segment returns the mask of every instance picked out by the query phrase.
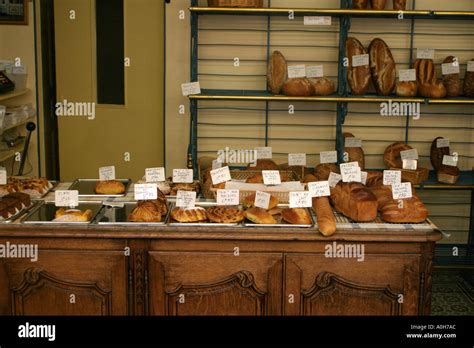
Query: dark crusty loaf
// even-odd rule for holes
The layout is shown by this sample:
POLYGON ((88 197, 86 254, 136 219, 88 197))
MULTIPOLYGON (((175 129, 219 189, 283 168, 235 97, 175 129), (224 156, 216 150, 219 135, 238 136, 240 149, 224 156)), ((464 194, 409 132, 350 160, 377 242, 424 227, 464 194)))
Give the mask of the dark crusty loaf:
MULTIPOLYGON (((456 74, 452 74, 444 75, 443 79, 443 83, 446 89, 448 98, 449 97, 457 97, 460 95, 461 91, 461 84, 460 75, 461 74, 457 73, 456 74)), ((453 56, 447 56, 443 62, 443 64, 454 63, 457 59, 453 56)))
POLYGON ((395 87, 396 81, 396 65, 390 49, 386 43, 381 38, 374 38, 369 46, 370 64, 372 80, 378 95, 387 96, 391 94, 395 87))
MULTIPOLYGON (((474 72, 467 71, 465 76, 463 90, 465 96, 470 97, 474 97, 474 72)), ((474 59, 470 60, 473 61, 474 61, 474 59)))
POLYGON ((281 91, 283 85, 288 78, 287 71, 288 71, 286 59, 280 51, 274 51, 269 59, 267 75, 267 79, 268 89, 274 94, 279 94, 281 91))
POLYGON ((346 56, 349 60, 348 64, 347 75, 349 85, 351 89, 352 94, 357 95, 363 95, 367 93, 369 87, 371 74, 369 65, 356 67, 352 66, 352 56, 367 54, 366 50, 359 40, 355 38, 349 37, 346 41, 346 56))

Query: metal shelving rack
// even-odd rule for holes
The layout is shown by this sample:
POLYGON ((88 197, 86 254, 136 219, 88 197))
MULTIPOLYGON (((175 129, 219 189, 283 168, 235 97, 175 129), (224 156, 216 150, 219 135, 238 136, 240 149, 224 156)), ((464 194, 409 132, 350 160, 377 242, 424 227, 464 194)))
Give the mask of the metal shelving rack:
MULTIPOLYGON (((295 97, 290 97, 279 95, 274 95, 266 91, 236 90, 209 90, 203 89, 201 94, 189 96, 191 117, 190 136, 190 142, 188 150, 188 167, 195 169, 195 176, 198 177, 198 102, 203 101, 257 101, 265 103, 265 146, 268 146, 269 102, 328 102, 337 104, 336 121, 336 148, 338 152, 339 162, 343 162, 344 147, 342 134, 345 121, 348 114, 348 105, 354 103, 379 103, 391 101, 421 103, 427 105, 474 105, 474 99, 461 97, 445 99, 413 98, 402 98, 395 96, 383 97, 375 95, 355 96, 350 95, 347 80, 347 73, 346 68, 339 64, 338 71, 338 83, 337 92, 331 96, 295 97)), ((394 10, 352 10, 352 0, 340 0, 340 9, 294 8, 272 8, 270 0, 268 8, 222 8, 202 7, 198 6, 198 0, 191 0, 191 5, 189 9, 191 16, 191 81, 198 81, 199 71, 199 17, 205 15, 267 16, 267 63, 270 55, 271 16, 287 16, 291 10, 295 16, 330 16, 339 18, 339 62, 345 58, 345 43, 351 27, 351 18, 397 18, 400 13, 394 10)), ((422 184, 416 186, 417 189, 434 190, 471 190, 471 208, 469 234, 469 241, 465 247, 466 257, 459 257, 456 262, 444 258, 440 263, 474 264, 474 187, 472 171, 462 172, 459 182, 455 185, 445 185, 437 183, 434 173, 430 173, 430 179, 422 184)), ((409 65, 412 66, 414 54, 414 46, 415 24, 416 19, 446 20, 474 20, 474 12, 416 10, 416 0, 412 1, 412 9, 403 12, 403 18, 411 20, 410 41, 410 58, 409 65)), ((405 142, 409 141, 410 119, 408 116, 405 128, 405 142)), ((441 248, 448 250, 457 245, 442 245, 441 248)))

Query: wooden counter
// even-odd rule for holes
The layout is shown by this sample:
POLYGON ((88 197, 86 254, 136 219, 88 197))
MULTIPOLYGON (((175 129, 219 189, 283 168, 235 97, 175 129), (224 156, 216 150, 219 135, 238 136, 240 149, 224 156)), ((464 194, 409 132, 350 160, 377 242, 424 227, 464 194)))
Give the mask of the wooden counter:
POLYGON ((37 263, 25 258, 0 258, 0 315, 320 315, 428 315, 430 310, 434 244, 442 238, 440 232, 406 231, 341 231, 326 239, 316 231, 291 228, 269 229, 236 227, 232 228, 161 227, 145 228, 91 226, 28 226, 14 224, 0 227, 0 245, 38 244, 39 256, 37 263), (327 248, 335 246, 364 248, 363 258, 330 258, 325 255, 327 248))

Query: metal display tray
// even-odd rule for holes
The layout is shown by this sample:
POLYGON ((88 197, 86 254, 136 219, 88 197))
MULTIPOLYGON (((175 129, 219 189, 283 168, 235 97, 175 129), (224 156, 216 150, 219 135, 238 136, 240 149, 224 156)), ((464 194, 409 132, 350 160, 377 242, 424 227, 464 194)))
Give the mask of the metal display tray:
POLYGON ((100 180, 96 179, 76 179, 67 190, 75 190, 79 191, 79 198, 105 198, 109 197, 113 198, 126 196, 126 195, 131 184, 131 179, 116 179, 124 184, 125 188, 125 192, 123 194, 113 195, 95 194, 95 185, 100 180))
POLYGON ((438 229, 436 225, 429 219, 422 223, 390 223, 384 222, 381 218, 379 214, 374 222, 369 222, 365 223, 359 222, 355 222, 340 213, 333 211, 336 219, 337 230, 395 230, 404 231, 402 230, 411 231, 437 231, 438 229))
MULTIPOLYGON (((280 214, 273 216, 277 220, 277 224, 256 224, 249 221, 245 220, 243 225, 247 227, 258 228, 313 228, 315 225, 315 221, 311 213, 310 208, 303 208, 306 209, 311 220, 311 224, 292 224, 285 222, 282 218, 280 214)), ((289 208, 289 204, 280 204, 276 207, 284 209, 289 208)))
POLYGON ((90 221, 86 222, 57 222, 53 221, 55 216, 56 211, 61 208, 55 206, 54 202, 40 202, 35 208, 30 211, 22 221, 23 224, 30 224, 53 225, 63 224, 70 225, 86 225, 90 224, 94 221, 102 206, 102 202, 79 202, 79 206, 75 208, 83 211, 89 209, 92 211, 92 217, 90 221))
MULTIPOLYGON (((242 226, 242 222, 234 223, 215 223, 211 222, 193 223, 180 223, 172 220, 171 215, 171 210, 175 208, 175 204, 173 202, 169 213, 168 221, 169 226, 194 227, 218 227, 216 226, 223 227, 231 227, 242 226)), ((207 208, 214 207, 218 206, 216 202, 196 202, 195 206, 206 209, 207 208)), ((242 205, 237 207, 243 211, 242 205)))
POLYGON ((9 224, 11 223, 26 213, 32 209, 33 209, 37 206, 36 205, 40 204, 39 202, 35 201, 32 200, 30 205, 21 209, 17 212, 11 216, 5 219, 1 217, 0 218, 0 224, 9 224))
POLYGON ((98 225, 115 226, 161 226, 165 225, 168 219, 170 212, 171 204, 169 203, 167 204, 168 208, 167 214, 163 217, 161 222, 132 222, 128 221, 128 216, 137 205, 137 202, 112 202, 109 206, 107 203, 109 202, 104 202, 102 207, 100 211, 96 217, 96 221, 98 225))

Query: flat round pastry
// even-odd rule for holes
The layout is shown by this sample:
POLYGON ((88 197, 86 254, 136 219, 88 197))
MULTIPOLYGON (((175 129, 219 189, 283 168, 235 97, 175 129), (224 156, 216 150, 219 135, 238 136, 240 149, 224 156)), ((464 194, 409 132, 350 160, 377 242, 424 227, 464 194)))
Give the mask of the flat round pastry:
POLYGON ((210 222, 217 223, 237 223, 243 221, 245 217, 243 213, 240 209, 231 207, 212 207, 207 209, 207 215, 210 222))
POLYGON ((157 195, 157 199, 153 200, 138 201, 137 204, 138 208, 139 207, 143 205, 146 205, 151 208, 151 205, 153 205, 155 211, 159 211, 162 216, 166 215, 168 211, 167 201, 166 197, 162 191, 158 190, 157 195))
MULTIPOLYGON (((246 208, 250 208, 254 206, 255 201, 256 197, 256 193, 245 197, 243 203, 244 207, 246 208)), ((272 195, 270 197, 270 201, 268 210, 270 210, 276 207, 279 203, 279 202, 278 198, 277 198, 272 195)))
POLYGON ((311 218, 307 210, 308 209, 300 208, 287 208, 282 211, 281 215, 283 220, 287 222, 288 223, 296 225, 310 225, 311 223, 311 218))
POLYGON ((261 208, 254 208, 256 207, 248 209, 244 212, 245 218, 256 224, 276 224, 277 222, 273 216, 266 210, 261 208))
POLYGON ((113 194, 113 195, 126 193, 125 192, 125 187, 123 183, 117 180, 110 180, 106 181, 98 181, 95 186, 95 193, 98 194, 113 194))
POLYGON ((171 218, 176 221, 180 223, 193 223, 204 222, 208 220, 207 213, 205 209, 197 207, 193 208, 183 208, 175 207, 171 212, 171 218))
POLYGON ((162 215, 153 202, 147 201, 149 202, 143 202, 132 210, 128 217, 128 221, 133 222, 162 222, 162 215))
POLYGON ((400 152, 410 150, 413 148, 402 142, 397 142, 387 147, 384 154, 384 162, 388 168, 401 168, 403 167, 402 160, 400 154, 400 152))
POLYGON ((89 222, 92 218, 93 214, 91 210, 87 210, 83 212, 80 210, 74 209, 70 209, 66 210, 63 208, 61 208, 56 211, 55 215, 55 219, 52 221, 59 222, 89 222))

